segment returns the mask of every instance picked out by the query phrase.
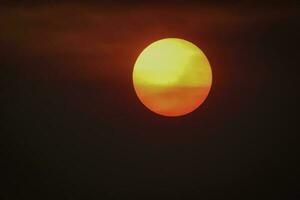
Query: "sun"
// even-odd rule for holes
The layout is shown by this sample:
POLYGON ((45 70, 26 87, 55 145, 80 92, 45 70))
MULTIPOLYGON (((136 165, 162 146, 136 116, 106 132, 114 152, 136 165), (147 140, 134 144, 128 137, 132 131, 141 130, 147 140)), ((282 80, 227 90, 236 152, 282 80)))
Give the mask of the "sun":
POLYGON ((133 71, 133 83, 135 91, 138 97, 145 106, 152 111, 160 115, 173 117, 187 114, 193 111, 201 105, 208 96, 212 83, 212 71, 208 60, 205 55, 197 46, 190 42, 182 39, 174 38, 165 38, 157 41, 151 44, 143 50, 136 60, 133 71))

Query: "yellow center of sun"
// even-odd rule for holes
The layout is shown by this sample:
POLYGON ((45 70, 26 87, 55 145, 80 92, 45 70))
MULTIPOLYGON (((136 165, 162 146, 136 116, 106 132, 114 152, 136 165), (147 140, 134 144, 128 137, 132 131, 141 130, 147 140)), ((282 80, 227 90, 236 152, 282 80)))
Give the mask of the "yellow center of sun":
POLYGON ((212 81, 212 74, 209 62, 203 52, 195 45, 185 40, 174 38, 168 38, 166 39, 159 40, 149 45, 138 57, 134 67, 133 78, 134 87, 138 97, 147 108, 158 114, 166 116, 177 116, 184 115, 191 112, 201 105, 208 95, 212 81))

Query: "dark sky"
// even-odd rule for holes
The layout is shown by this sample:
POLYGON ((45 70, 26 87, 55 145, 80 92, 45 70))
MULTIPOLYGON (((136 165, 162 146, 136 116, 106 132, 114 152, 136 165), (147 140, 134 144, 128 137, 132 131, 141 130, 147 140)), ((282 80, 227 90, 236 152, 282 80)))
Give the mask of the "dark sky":
POLYGON ((6 200, 39 198, 44 200, 63 199, 203 199, 222 198, 255 199, 277 197, 284 199, 300 199, 300 193, 296 149, 294 140, 296 117, 297 69, 299 65, 299 6, 296 2, 272 3, 254 3, 249 1, 225 3, 192 3, 173 1, 148 3, 137 1, 110 3, 91 1, 85 3, 66 1, 62 3, 37 3, 32 1, 25 3, 4 3, 0 8, 0 28, 1 110, 2 116, 0 146, 2 172, 0 198, 6 200), (182 117, 170 118, 156 115, 142 105, 135 94, 132 83, 132 72, 135 59, 145 47, 156 40, 167 37, 178 37, 191 41, 202 49, 210 61, 213 73, 213 83, 211 91, 205 103, 193 113, 182 117))

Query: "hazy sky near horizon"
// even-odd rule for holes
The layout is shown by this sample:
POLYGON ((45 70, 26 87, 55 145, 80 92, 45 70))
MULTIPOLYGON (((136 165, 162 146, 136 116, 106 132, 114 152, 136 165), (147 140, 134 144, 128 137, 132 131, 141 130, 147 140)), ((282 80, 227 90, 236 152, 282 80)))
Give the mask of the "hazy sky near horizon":
POLYGON ((160 197, 176 199, 194 198, 199 199, 234 197, 257 199, 257 193, 265 193, 268 200, 272 196, 286 198, 288 194, 295 198, 297 189, 292 183, 296 180, 295 165, 298 156, 290 141, 299 141, 293 138, 293 125, 296 120, 297 91, 299 60, 299 5, 296 1, 290 2, 265 3, 249 1, 226 3, 212 2, 192 3, 176 1, 158 2, 131 1, 114 3, 80 2, 65 1, 58 3, 28 1, 21 3, 6 2, 0 6, 0 23, 1 111, 5 119, 0 123, 3 128, 0 135, 2 158, 5 175, 1 178, 6 186, 0 194, 4 199, 36 197, 43 199, 110 199, 119 199, 123 197, 146 199, 156 199, 160 197), (168 37, 176 37, 185 39, 197 45, 206 55, 211 65, 214 80, 209 96, 199 110, 183 117, 169 118, 159 116, 145 108, 135 94, 132 82, 132 70, 137 57, 144 48, 154 41, 168 37))

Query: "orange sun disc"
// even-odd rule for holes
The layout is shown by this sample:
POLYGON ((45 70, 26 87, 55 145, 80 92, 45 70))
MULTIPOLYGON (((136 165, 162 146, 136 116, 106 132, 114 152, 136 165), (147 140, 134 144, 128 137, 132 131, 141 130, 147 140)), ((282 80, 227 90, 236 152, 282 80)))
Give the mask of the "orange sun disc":
POLYGON ((146 47, 138 57, 134 66, 133 75, 133 80, 134 88, 138 97, 145 106, 152 111, 160 115, 167 116, 179 116, 187 114, 193 111, 201 105, 207 97, 211 87, 212 81, 212 73, 210 65, 204 53, 196 46, 190 42, 182 39, 172 38, 166 38, 155 42, 146 47))

